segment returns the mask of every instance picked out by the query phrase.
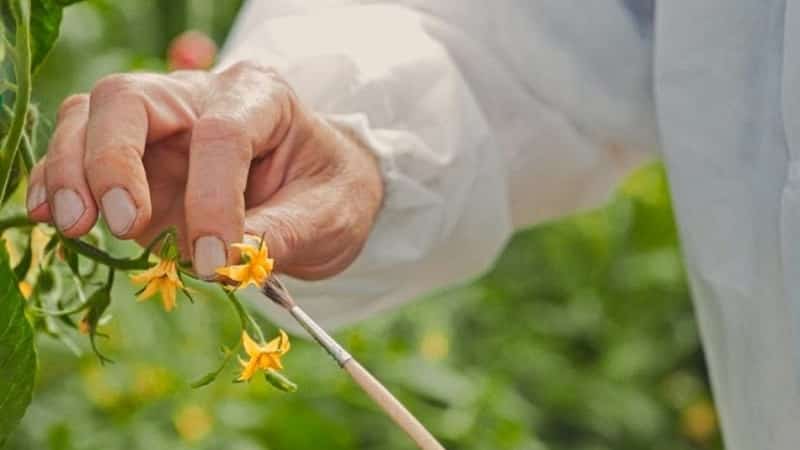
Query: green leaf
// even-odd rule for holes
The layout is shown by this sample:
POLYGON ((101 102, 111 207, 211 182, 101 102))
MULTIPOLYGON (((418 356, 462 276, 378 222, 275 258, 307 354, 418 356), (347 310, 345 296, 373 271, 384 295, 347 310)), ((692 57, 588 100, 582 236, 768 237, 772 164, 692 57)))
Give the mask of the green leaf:
POLYGON ((58 36, 62 15, 63 5, 58 0, 31 0, 31 20, 30 24, 31 36, 31 67, 32 73, 35 73, 55 43, 58 36))
POLYGON ((76 3, 81 0, 31 0, 31 21, 30 25, 32 40, 32 71, 34 74, 47 56, 58 38, 60 25, 63 15, 63 8, 72 4, 76 3))
POLYGON ((2 446, 21 419, 31 401, 37 367, 32 328, 25 315, 23 299, 17 287, 17 281, 12 272, 4 241, 0 241, 0 446, 2 446))
POLYGON ((97 332, 98 323, 111 302, 111 291, 114 279, 114 270, 109 268, 106 284, 93 293, 87 301, 88 308, 81 321, 89 335, 91 347, 94 352, 102 364, 113 362, 99 351, 96 344, 96 336, 104 336, 97 332))

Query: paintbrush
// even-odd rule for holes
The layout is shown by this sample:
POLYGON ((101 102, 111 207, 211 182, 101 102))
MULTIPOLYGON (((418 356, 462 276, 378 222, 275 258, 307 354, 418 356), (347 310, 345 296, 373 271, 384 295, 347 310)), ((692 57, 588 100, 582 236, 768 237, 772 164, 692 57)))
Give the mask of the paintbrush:
POLYGON ((444 448, 407 408, 379 381, 371 374, 337 342, 324 330, 294 301, 286 288, 276 276, 272 275, 262 288, 262 293, 268 298, 288 311, 296 320, 333 358, 394 422, 398 426, 423 450, 444 450, 444 448))

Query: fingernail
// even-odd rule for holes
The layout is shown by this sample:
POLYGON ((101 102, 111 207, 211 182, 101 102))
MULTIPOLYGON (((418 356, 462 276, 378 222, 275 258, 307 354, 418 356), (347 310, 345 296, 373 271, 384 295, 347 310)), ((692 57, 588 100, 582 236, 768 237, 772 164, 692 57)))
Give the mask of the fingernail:
POLYGON ((65 231, 74 225, 84 213, 85 208, 82 200, 75 190, 63 188, 57 191, 53 197, 54 217, 56 224, 60 230, 65 231))
POLYGON ((39 206, 46 201, 46 192, 44 187, 41 183, 37 183, 30 186, 27 196, 27 201, 26 203, 28 211, 31 212, 39 206))
POLYGON ((125 189, 116 187, 109 190, 102 196, 101 203, 103 215, 110 229, 115 235, 120 236, 128 232, 135 220, 137 211, 131 197, 125 189))
POLYGON ((198 275, 204 278, 210 278, 214 276, 217 268, 222 267, 226 264, 226 256, 224 244, 219 238, 212 236, 204 236, 199 238, 195 241, 194 252, 194 266, 198 275))

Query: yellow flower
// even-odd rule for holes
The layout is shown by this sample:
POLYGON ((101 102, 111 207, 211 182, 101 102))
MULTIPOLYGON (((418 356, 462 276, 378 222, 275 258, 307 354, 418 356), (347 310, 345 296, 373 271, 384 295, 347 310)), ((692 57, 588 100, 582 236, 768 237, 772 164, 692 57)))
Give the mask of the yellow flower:
POLYGON ((160 293, 164 309, 168 312, 175 308, 176 300, 176 292, 178 288, 183 289, 183 284, 178 276, 176 262, 175 260, 169 260, 163 259, 157 265, 139 274, 130 276, 132 282, 139 284, 145 284, 144 288, 137 296, 137 300, 142 301, 152 297, 155 293, 160 293))
POLYGON ((239 361, 243 368, 239 380, 244 381, 250 380, 257 370, 282 369, 281 356, 288 352, 291 347, 288 336, 283 330, 279 330, 279 336, 264 345, 259 344, 250 337, 245 330, 242 334, 242 341, 245 351, 250 359, 246 361, 240 358, 239 361))
POLYGON ((33 290, 31 284, 26 281, 23 280, 18 283, 18 288, 20 292, 24 299, 29 299, 31 295, 33 290))
POLYGON ((248 244, 233 244, 233 247, 239 249, 243 257, 243 264, 224 267, 216 269, 216 273, 226 277, 238 283, 237 288, 245 287, 250 284, 260 287, 266 282, 272 271, 274 263, 273 259, 269 258, 267 246, 262 240, 259 248, 248 244))

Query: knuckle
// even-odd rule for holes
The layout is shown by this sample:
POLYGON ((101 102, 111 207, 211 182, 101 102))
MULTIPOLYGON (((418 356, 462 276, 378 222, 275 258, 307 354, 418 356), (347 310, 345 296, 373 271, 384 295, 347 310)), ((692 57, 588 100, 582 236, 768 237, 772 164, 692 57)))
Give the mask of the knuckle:
POLYGON ((204 151, 215 150, 222 150, 235 156, 240 156, 248 161, 250 160, 251 146, 251 140, 247 132, 246 127, 241 118, 232 115, 218 114, 207 115, 197 120, 192 131, 192 139, 195 144, 203 145, 204 151))
POLYGON ((273 77, 279 77, 278 73, 274 68, 249 60, 242 60, 244 61, 239 61, 233 64, 227 69, 223 73, 233 76, 243 76, 253 74, 261 74, 273 77))
POLYGON ((88 104, 89 100, 89 96, 86 94, 74 94, 69 96, 63 101, 59 107, 57 114, 57 121, 61 121, 71 112, 79 108, 84 107, 88 104))
POLYGON ((64 167, 72 163, 74 158, 69 155, 66 152, 54 150, 59 147, 57 146, 51 149, 45 162, 44 163, 44 171, 51 175, 61 173, 64 171, 64 167))
POLYGON ((120 147, 122 148, 109 149, 99 152, 89 152, 85 155, 83 163, 84 169, 88 177, 94 177, 105 174, 113 176, 124 172, 127 176, 136 173, 139 162, 138 154, 134 148, 120 147))
POLYGON ((139 83, 137 76, 133 74, 113 74, 104 77, 97 81, 92 90, 91 97, 91 102, 102 101, 110 97, 125 94, 137 93, 139 83))

